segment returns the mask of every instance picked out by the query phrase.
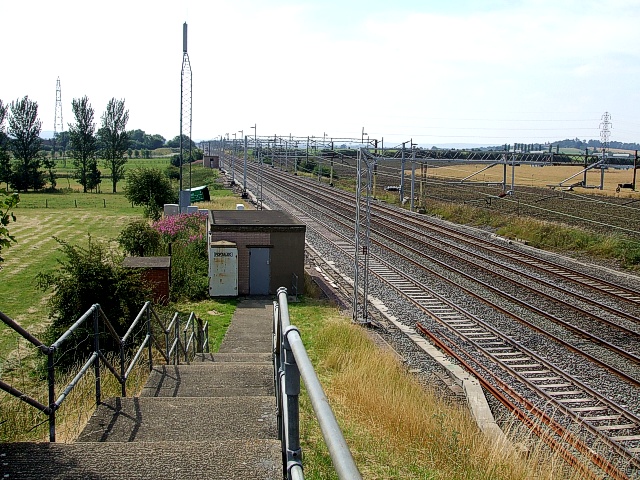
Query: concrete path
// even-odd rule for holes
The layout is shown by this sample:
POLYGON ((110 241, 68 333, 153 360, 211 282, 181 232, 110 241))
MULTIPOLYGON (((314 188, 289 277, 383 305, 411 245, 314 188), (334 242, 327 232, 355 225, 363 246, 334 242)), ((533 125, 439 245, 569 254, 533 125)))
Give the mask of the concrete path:
POLYGON ((271 358, 272 342, 272 299, 245 298, 240 301, 218 354, 202 354, 190 365, 154 367, 140 397, 107 399, 99 406, 75 444, 40 444, 30 443, 4 444, 0 446, 0 478, 31 479, 202 479, 245 478, 269 480, 282 478, 282 460, 280 443, 277 439, 276 414, 271 358))

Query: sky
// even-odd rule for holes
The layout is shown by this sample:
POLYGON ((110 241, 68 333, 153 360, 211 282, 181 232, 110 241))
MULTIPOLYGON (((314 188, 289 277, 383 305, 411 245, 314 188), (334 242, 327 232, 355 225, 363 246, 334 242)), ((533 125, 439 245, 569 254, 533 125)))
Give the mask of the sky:
POLYGON ((640 142, 640 0, 294 0, 124 1, 94 2, 63 0, 0 0, 0 41, 3 61, 0 73, 0 100, 7 103, 27 95, 38 103, 43 131, 54 131, 56 79, 60 77, 64 124, 73 123, 71 100, 87 95, 95 111, 97 124, 110 98, 124 99, 130 115, 127 127, 172 138, 180 133, 180 94, 182 61, 182 24, 188 22, 188 55, 192 71, 192 139, 200 140, 247 135, 352 138, 382 138, 386 147, 409 141, 422 145, 490 145, 550 142, 566 138, 599 139, 603 114, 611 115, 611 141, 640 142))

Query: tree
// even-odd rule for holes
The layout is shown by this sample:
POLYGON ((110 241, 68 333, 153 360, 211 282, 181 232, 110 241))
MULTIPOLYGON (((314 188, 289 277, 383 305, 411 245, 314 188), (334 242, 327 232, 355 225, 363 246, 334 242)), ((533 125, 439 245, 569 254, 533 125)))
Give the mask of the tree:
POLYGON ((2 100, 0 100, 0 183, 5 182, 8 189, 11 176, 11 162, 9 152, 9 139, 6 133, 4 123, 8 110, 7 106, 3 104, 2 100))
POLYGON ((10 149, 16 161, 12 166, 12 173, 10 182, 13 188, 19 191, 23 191, 32 188, 36 190, 42 188, 45 183, 42 172, 39 171, 41 164, 39 153, 41 142, 40 136, 41 122, 38 118, 37 113, 38 107, 37 102, 31 100, 26 96, 11 103, 10 107, 11 111, 9 122, 10 149))
POLYGON ((172 187, 170 181, 167 177, 161 170, 152 168, 137 168, 130 171, 127 177, 127 184, 125 187, 125 197, 135 205, 140 205, 144 206, 144 215, 157 221, 165 203, 175 203, 177 200, 177 196, 172 187))
POLYGON ((97 146, 97 140, 95 134, 94 110, 88 100, 87 96, 72 100, 72 108, 75 120, 75 124, 69 124, 69 137, 71 149, 71 155, 74 159, 75 177, 82 186, 84 193, 93 188, 90 179, 94 172, 98 171, 96 158, 97 146))
MULTIPOLYGON (((12 242, 16 242, 15 237, 10 234, 8 226, 11 221, 15 222, 16 218, 13 213, 12 209, 18 205, 19 201, 19 197, 17 193, 11 194, 0 191, 0 254, 3 248, 10 247, 12 242)), ((0 255, 0 264, 4 261, 3 257, 0 255)))
MULTIPOLYGON (((193 150, 196 148, 196 144, 192 140, 190 141, 188 136, 183 134, 182 136, 183 142, 183 149, 188 151, 190 143, 193 150)), ((173 148, 180 148, 180 135, 176 135, 173 139, 166 142, 166 146, 173 148)))
POLYGON ((47 171, 47 175, 51 190, 55 190, 57 184, 55 167, 56 165, 54 157, 44 157, 42 163, 47 171))
POLYGON ((129 138, 126 130, 126 126, 129 116, 128 110, 125 111, 124 100, 117 100, 113 97, 108 103, 106 110, 102 116, 102 125, 98 132, 98 137, 101 144, 102 156, 105 160, 105 165, 111 174, 113 189, 113 193, 116 193, 117 182, 124 177, 124 169, 127 159, 125 155, 129 147, 129 138))
POLYGON ((147 223, 147 221, 139 220, 135 220, 123 228, 118 237, 117 240, 120 245, 127 254, 133 256, 147 256, 152 255, 158 251, 161 243, 161 238, 160 233, 147 223))
POLYGON ((146 148, 150 150, 155 150, 155 149, 163 147, 165 145, 166 139, 162 136, 158 134, 154 134, 154 135, 147 136, 146 143, 146 148))

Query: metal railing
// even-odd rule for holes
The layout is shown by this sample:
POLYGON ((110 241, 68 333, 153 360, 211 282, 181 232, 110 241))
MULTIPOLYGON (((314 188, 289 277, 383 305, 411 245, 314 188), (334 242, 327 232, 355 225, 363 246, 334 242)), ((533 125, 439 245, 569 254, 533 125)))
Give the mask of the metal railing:
POLYGON ((0 379, 0 389, 41 411, 49 418, 49 440, 55 443, 56 433, 56 412, 70 393, 86 373, 93 367, 95 378, 95 391, 96 405, 101 404, 101 363, 112 373, 121 386, 121 395, 125 398, 127 380, 147 349, 149 370, 153 370, 153 349, 156 349, 167 364, 179 364, 182 358, 186 363, 190 363, 197 353, 209 351, 208 333, 208 321, 204 324, 191 312, 185 325, 181 330, 179 313, 175 313, 170 323, 165 325, 153 308, 151 302, 146 302, 124 335, 120 337, 112 323, 105 315, 99 304, 95 304, 73 323, 74 324, 49 346, 31 334, 8 316, 0 312, 0 320, 33 345, 43 354, 47 356, 47 370, 48 404, 43 403, 0 379), (56 354, 78 329, 85 325, 91 320, 92 342, 92 351, 75 376, 56 398, 56 354), (107 331, 117 344, 120 363, 119 369, 105 356, 100 346, 101 326, 105 327, 107 331), (133 346, 129 344, 136 328, 144 329, 145 336, 127 363, 127 352, 133 352, 133 346), (164 338, 164 346, 154 333, 154 326, 162 331, 164 338))
POLYGON ((308 356, 297 328, 290 324, 286 288, 282 287, 278 290, 278 300, 274 304, 273 327, 274 377, 277 406, 278 435, 282 445, 283 468, 288 480, 304 480, 299 432, 299 409, 300 377, 304 382, 305 386, 331 457, 338 478, 342 480, 359 480, 361 476, 355 463, 308 356))

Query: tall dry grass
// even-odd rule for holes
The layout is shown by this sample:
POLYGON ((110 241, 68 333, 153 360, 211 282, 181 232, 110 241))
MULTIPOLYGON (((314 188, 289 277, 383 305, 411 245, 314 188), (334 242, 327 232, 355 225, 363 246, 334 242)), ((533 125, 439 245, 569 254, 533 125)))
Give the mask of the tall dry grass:
MULTIPOLYGON (((4 392, 0 392, 0 442, 49 441, 49 425, 48 416, 24 402, 4 392)), ((74 441, 83 429, 96 407, 95 386, 95 376, 91 368, 66 398, 56 413, 56 441, 66 443, 74 441)), ((18 370, 14 370, 8 374, 3 372, 3 380, 43 404, 48 404, 48 388, 46 379, 41 378, 27 367, 18 370)), ((132 371, 127 381, 127 396, 139 395, 149 374, 148 364, 140 363, 132 371)), ((102 398, 115 397, 121 394, 120 384, 107 368, 101 366, 101 382, 102 398)), ((56 399, 79 370, 79 366, 64 374, 56 374, 56 399)), ((113 362, 118 370, 119 362, 113 362)))
MULTIPOLYGON (((331 319, 324 321, 314 313, 303 313, 307 307, 291 306, 292 322, 300 328, 304 342, 316 367, 332 407, 336 413, 363 477, 369 479, 531 479, 549 479, 580 478, 579 474, 569 472, 565 463, 547 450, 537 437, 531 437, 527 430, 513 426, 514 442, 530 446, 528 456, 524 456, 518 449, 495 443, 480 432, 465 406, 450 403, 419 383, 399 361, 394 353, 382 350, 373 342, 366 331, 353 325, 335 313, 331 319)), ((336 478, 318 426, 308 399, 301 400, 305 477, 311 479, 336 478)))

